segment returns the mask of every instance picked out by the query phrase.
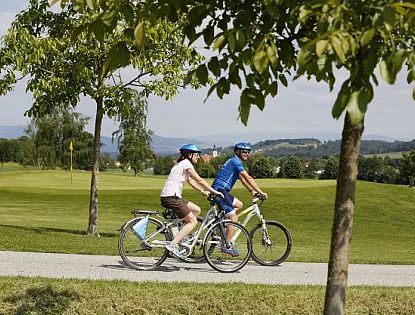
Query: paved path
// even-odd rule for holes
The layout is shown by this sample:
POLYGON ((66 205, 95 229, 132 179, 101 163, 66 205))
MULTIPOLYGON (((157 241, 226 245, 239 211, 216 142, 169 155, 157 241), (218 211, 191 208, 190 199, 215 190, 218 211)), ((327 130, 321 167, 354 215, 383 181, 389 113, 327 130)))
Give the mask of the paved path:
MULTIPOLYGON (((0 276, 37 276, 55 278, 100 279, 120 279, 134 281, 164 281, 169 282, 176 281, 199 282, 236 282, 264 284, 326 285, 327 264, 319 263, 304 263, 288 262, 276 267, 264 267, 251 262, 238 272, 230 274, 225 274, 214 271, 207 263, 195 264, 182 263, 174 259, 169 259, 156 271, 136 271, 124 266, 119 256, 103 256, 20 252, 0 251, 0 276)), ((348 285, 398 286, 415 286, 415 266, 393 265, 361 265, 351 264, 349 268, 348 285)))

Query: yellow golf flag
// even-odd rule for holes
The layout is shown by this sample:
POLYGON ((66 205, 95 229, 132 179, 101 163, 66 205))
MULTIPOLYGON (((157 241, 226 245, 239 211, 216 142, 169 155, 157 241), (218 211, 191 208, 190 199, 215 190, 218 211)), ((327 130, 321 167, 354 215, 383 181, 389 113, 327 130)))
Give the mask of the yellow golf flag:
POLYGON ((73 143, 71 140, 69 145, 70 155, 70 165, 71 181, 71 185, 73 181, 72 177, 73 173, 73 154, 72 156, 73 150, 73 143))

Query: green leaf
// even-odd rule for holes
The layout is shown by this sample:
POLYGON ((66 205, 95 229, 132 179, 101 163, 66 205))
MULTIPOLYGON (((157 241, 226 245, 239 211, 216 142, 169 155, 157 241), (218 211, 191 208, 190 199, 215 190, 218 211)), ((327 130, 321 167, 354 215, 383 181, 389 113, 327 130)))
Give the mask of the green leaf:
POLYGON ((385 6, 383 10, 383 14, 384 22, 385 24, 390 26, 391 28, 395 23, 396 17, 395 13, 395 9, 391 6, 385 6))
POLYGON ((217 84, 216 91, 219 98, 222 99, 224 94, 228 94, 230 89, 230 84, 228 80, 223 77, 217 82, 217 84))
POLYGON ((225 43, 225 37, 224 35, 220 35, 214 42, 213 49, 214 50, 219 49, 220 51, 225 43))
POLYGON ((52 6, 61 0, 51 0, 50 2, 50 6, 52 6))
POLYGON ((286 78, 284 74, 280 73, 278 77, 281 83, 286 87, 288 86, 288 83, 286 78))
POLYGON ((92 10, 94 10, 96 6, 96 1, 94 0, 86 0, 86 5, 92 10))
POLYGON ((414 71, 412 70, 410 70, 407 75, 407 83, 409 84, 414 81, 415 76, 414 75, 414 71))
POLYGON ((395 4, 402 7, 406 7, 411 8, 415 10, 415 4, 407 2, 403 2, 401 3, 395 4))
POLYGON ((392 84, 396 81, 396 78, 398 73, 401 69, 404 61, 405 61, 406 57, 406 51, 404 50, 400 50, 392 53, 391 55, 384 57, 380 64, 380 71, 383 78, 387 83, 392 84))
POLYGON ((259 51, 258 50, 254 56, 253 61, 253 62, 255 69, 261 74, 265 72, 265 70, 267 70, 269 61, 266 52, 262 50, 259 51))
POLYGON ((233 70, 235 71, 230 72, 229 79, 231 83, 237 85, 239 89, 240 88, 242 87, 242 82, 240 78, 237 70, 233 70))
POLYGON ((390 83, 388 84, 393 84, 393 82, 390 77, 388 67, 385 61, 386 60, 382 60, 379 65, 380 69, 380 71, 381 75, 385 82, 390 83))
POLYGON ((134 30, 134 37, 136 41, 139 45, 144 46, 145 40, 145 26, 143 21, 142 21, 138 23, 134 30))
POLYGON ((246 127, 249 117, 251 104, 249 102, 246 95, 243 93, 241 93, 240 100, 239 110, 240 116, 242 122, 246 127))
POLYGON ((415 86, 412 93, 412 96, 415 101, 415 86))
POLYGON ((274 97, 277 95, 278 91, 278 84, 276 80, 275 82, 271 82, 268 87, 266 92, 270 94, 273 98, 274 97))
POLYGON ((118 44, 111 48, 105 61, 104 62, 101 74, 101 78, 103 78, 110 72, 112 72, 117 69, 128 65, 129 63, 130 57, 130 53, 127 46, 125 42, 119 42, 118 44))
POLYGON ((265 103, 265 99, 263 95, 259 90, 252 88, 247 88, 243 90, 242 94, 245 98, 250 104, 255 104, 261 111, 264 109, 265 103))
POLYGON ((312 11, 308 9, 304 6, 301 6, 300 8, 300 12, 299 17, 302 23, 305 23, 306 22, 308 17, 313 11, 312 11))
POLYGON ((209 97, 213 91, 214 91, 217 86, 217 83, 214 84, 210 86, 212 87, 210 87, 207 95, 205 99, 204 100, 205 103, 206 101, 209 97))
POLYGON ((310 51, 309 51, 305 49, 301 49, 299 53, 297 58, 297 62, 300 67, 303 67, 307 65, 311 58, 310 57, 310 51))
POLYGON ((238 28, 235 33, 235 37, 237 44, 238 48, 243 49, 241 48, 245 47, 246 41, 246 39, 244 31, 242 29, 238 28))
POLYGON ((337 98, 334 105, 332 109, 332 114, 333 118, 337 119, 339 118, 346 107, 350 97, 350 89, 349 84, 350 80, 348 79, 343 83, 341 88, 337 96, 337 98))
POLYGON ((207 45, 211 45, 212 42, 214 38, 214 27, 212 26, 208 26, 203 30, 202 34, 203 33, 204 40, 207 45))
POLYGON ((375 30, 371 29, 367 30, 361 35, 360 42, 362 46, 365 46, 370 43, 370 42, 373 38, 375 33, 375 30))
POLYGON ((86 3, 85 5, 85 0, 72 0, 72 4, 75 11, 80 12, 80 11, 84 11, 85 9, 86 3))
POLYGON ((195 73, 199 81, 202 85, 205 85, 207 83, 208 79, 208 71, 205 65, 203 64, 197 68, 195 73))
MULTIPOLYGON (((97 19, 90 25, 90 29, 93 33, 96 39, 101 43, 105 42, 104 41, 104 35, 105 31, 103 22, 101 20, 97 19)), ((74 34, 73 35, 74 37, 74 34)))
POLYGON ((345 57, 342 45, 342 41, 336 36, 330 36, 331 44, 333 47, 338 57, 343 63, 346 61, 346 57, 345 57))
POLYGON ((353 91, 350 96, 346 109, 351 118, 351 122, 354 126, 358 124, 362 121, 364 117, 364 113, 361 108, 363 106, 359 106, 359 102, 361 91, 353 91))
POLYGON ((278 65, 278 61, 277 56, 272 46, 267 46, 266 49, 266 51, 268 59, 272 66, 276 67, 278 65))
POLYGON ((117 14, 117 11, 115 10, 107 10, 109 11, 104 11, 101 15, 101 19, 105 25, 106 24, 107 26, 111 26, 114 21, 115 18, 117 14))
POLYGON ((316 53, 318 57, 321 57, 324 53, 328 45, 328 40, 319 40, 316 44, 316 53))
POLYGON ((220 65, 217 57, 212 57, 208 64, 208 68, 215 76, 219 76, 221 72, 220 65))
POLYGON ((230 52, 233 52, 235 50, 236 46, 236 40, 233 32, 228 32, 227 36, 228 42, 228 47, 230 52))

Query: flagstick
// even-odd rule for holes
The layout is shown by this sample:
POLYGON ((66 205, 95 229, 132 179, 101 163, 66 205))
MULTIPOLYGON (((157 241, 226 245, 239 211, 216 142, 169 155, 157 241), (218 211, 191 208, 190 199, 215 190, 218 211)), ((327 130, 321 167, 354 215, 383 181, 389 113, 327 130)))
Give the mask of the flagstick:
POLYGON ((71 181, 71 186, 73 182, 73 142, 71 141, 69 146, 70 154, 70 165, 71 181))

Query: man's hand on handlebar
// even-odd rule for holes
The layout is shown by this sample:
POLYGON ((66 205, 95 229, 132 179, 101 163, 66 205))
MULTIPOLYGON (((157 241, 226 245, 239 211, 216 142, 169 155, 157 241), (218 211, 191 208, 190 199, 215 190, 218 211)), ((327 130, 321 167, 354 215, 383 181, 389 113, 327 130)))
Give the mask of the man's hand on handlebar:
POLYGON ((268 195, 266 193, 262 192, 252 191, 253 196, 260 199, 260 200, 264 200, 268 199, 268 195))

